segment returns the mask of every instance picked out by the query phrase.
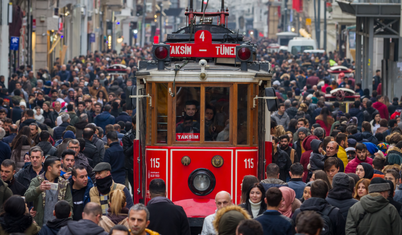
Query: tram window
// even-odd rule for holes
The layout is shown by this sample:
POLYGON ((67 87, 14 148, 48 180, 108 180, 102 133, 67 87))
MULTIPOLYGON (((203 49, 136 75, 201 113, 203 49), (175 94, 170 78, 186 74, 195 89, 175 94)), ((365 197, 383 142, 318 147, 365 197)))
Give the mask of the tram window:
POLYGON ((239 84, 238 87, 238 100, 237 121, 237 144, 242 145, 243 145, 247 144, 248 136, 248 105, 249 94, 248 89, 248 85, 243 84, 239 84))
POLYGON ((158 83, 156 84, 157 88, 157 111, 156 109, 157 115, 157 121, 156 119, 157 125, 157 143, 165 144, 167 143, 168 117, 168 107, 167 103, 168 95, 168 85, 163 83, 158 83))
POLYGON ((200 141, 200 115, 199 111, 200 105, 200 87, 178 87, 176 93, 176 141, 200 141))
POLYGON ((205 141, 229 141, 230 132, 229 113, 229 107, 230 87, 206 87, 205 90, 205 141))

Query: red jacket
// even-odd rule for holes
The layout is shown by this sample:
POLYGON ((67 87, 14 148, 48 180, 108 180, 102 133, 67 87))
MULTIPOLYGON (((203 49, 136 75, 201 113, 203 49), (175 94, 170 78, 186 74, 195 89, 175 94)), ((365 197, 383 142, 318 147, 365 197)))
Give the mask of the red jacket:
POLYGON ((396 118, 396 116, 400 116, 401 114, 401 112, 395 111, 391 116, 390 120, 391 119, 392 120, 396 118))
POLYGON ((324 122, 321 114, 316 117, 316 123, 320 125, 325 131, 326 132, 326 136, 329 136, 330 134, 331 129, 333 122, 334 124, 334 120, 331 116, 327 116, 327 124, 326 126, 324 122))
POLYGON ((377 88, 377 93, 378 95, 382 95, 382 83, 379 83, 378 87, 377 88))
POLYGON ((302 145, 305 151, 302 155, 301 158, 300 162, 303 166, 304 170, 303 182, 305 182, 307 178, 308 174, 308 170, 307 167, 310 161, 310 156, 313 150, 312 150, 311 146, 311 142, 313 139, 317 139, 319 138, 313 135, 308 135, 303 141, 302 145))
MULTIPOLYGON (((345 173, 356 173, 356 169, 359 164, 363 162, 359 160, 357 156, 356 155, 355 159, 352 159, 347 165, 345 169, 345 173)), ((368 156, 364 162, 368 163, 368 164, 372 165, 373 159, 369 157, 368 156)))
POLYGON ((389 120, 389 114, 388 109, 386 105, 382 103, 377 101, 378 102, 376 102, 371 106, 374 108, 378 110, 380 114, 381 118, 389 120))

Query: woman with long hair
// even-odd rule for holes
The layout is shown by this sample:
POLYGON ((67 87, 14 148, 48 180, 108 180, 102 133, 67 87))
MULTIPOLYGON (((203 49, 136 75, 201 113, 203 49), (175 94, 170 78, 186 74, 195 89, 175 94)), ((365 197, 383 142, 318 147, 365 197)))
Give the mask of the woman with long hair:
POLYGON ((316 118, 316 123, 318 123, 326 132, 326 136, 329 136, 331 131, 332 124, 334 123, 334 120, 328 108, 329 107, 324 107, 321 109, 320 116, 319 114, 316 118))
POLYGON ((14 161, 16 165, 16 172, 17 172, 24 166, 25 162, 25 157, 24 157, 27 152, 29 152, 29 151, 32 146, 31 138, 25 135, 21 135, 17 140, 16 144, 12 151, 11 157, 10 159, 14 161))
POLYGON ((100 90, 97 94, 97 102, 101 103, 103 105, 107 103, 108 101, 108 97, 105 93, 104 91, 100 90))
POLYGON ((381 117, 378 111, 377 111, 372 114, 372 119, 373 119, 370 123, 372 127, 372 133, 375 134, 377 130, 380 126, 380 123, 381 117))
POLYGON ((3 209, 4 211, 2 215, 0 215, 0 234, 4 235, 13 234, 21 234, 36 235, 40 231, 40 227, 35 223, 32 217, 29 213, 28 209, 24 200, 21 196, 15 195, 9 198, 4 202, 3 209))
POLYGON ((359 200, 364 196, 368 194, 368 188, 371 181, 368 179, 362 178, 356 183, 354 197, 355 199, 359 200))
POLYGON ((324 180, 328 185, 329 189, 332 189, 332 185, 329 180, 328 175, 322 170, 316 170, 315 172, 314 170, 312 177, 311 176, 311 181, 316 181, 314 180, 320 179, 324 180))
POLYGON ((251 186, 259 182, 258 178, 252 175, 247 175, 245 176, 244 177, 241 185, 241 189, 242 191, 240 204, 245 203, 246 201, 248 191, 251 186))
POLYGON ((260 215, 266 210, 267 206, 264 200, 265 196, 265 190, 261 183, 255 183, 254 185, 249 188, 247 195, 246 202, 239 206, 246 210, 252 218, 256 218, 260 215))
POLYGON ((24 127, 20 129, 16 136, 13 140, 10 145, 11 149, 14 149, 14 147, 16 144, 19 138, 23 135, 25 135, 29 137, 31 134, 30 127, 28 126, 24 126, 24 127))
POLYGON ((104 229, 108 234, 112 228, 116 225, 123 225, 129 228, 129 226, 127 220, 129 210, 126 207, 127 203, 126 202, 126 197, 123 191, 118 189, 111 191, 109 196, 110 198, 108 213, 106 216, 102 216, 100 221, 98 225, 104 229))

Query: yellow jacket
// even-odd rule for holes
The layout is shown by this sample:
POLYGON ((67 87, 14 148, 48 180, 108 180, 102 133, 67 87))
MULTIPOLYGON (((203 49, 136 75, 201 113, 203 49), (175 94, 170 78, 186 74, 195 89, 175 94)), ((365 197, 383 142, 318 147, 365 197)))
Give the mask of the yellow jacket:
POLYGON ((341 146, 340 145, 338 151, 337 156, 340 160, 341 159, 344 165, 344 168, 346 168, 346 166, 348 163, 348 159, 345 149, 341 146))
POLYGON ((160 234, 149 229, 145 229, 146 234, 153 235, 158 235, 160 234))

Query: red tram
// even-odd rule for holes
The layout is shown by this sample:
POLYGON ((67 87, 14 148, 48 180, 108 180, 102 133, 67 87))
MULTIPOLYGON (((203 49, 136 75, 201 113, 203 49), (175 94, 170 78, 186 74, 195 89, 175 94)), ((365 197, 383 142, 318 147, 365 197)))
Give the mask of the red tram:
POLYGON ((131 89, 130 103, 136 108, 137 120, 137 133, 134 143, 134 202, 149 202, 148 185, 152 179, 161 178, 166 182, 168 198, 185 209, 192 227, 201 227, 204 216, 214 213, 216 208, 214 198, 217 192, 224 190, 230 193, 236 205, 240 202, 242 178, 246 175, 254 175, 260 178, 264 177, 265 167, 272 160, 272 147, 270 135, 270 112, 276 108, 275 93, 271 87, 270 63, 254 62, 255 54, 255 45, 243 41, 243 36, 229 30, 226 26, 229 13, 222 8, 219 12, 194 12, 190 1, 190 9, 185 11, 189 25, 167 36, 167 40, 163 43, 153 45, 153 61, 141 62, 137 74, 137 85, 131 89), (218 24, 213 25, 211 17, 217 17, 218 24), (198 19, 201 23, 195 24, 198 19))

